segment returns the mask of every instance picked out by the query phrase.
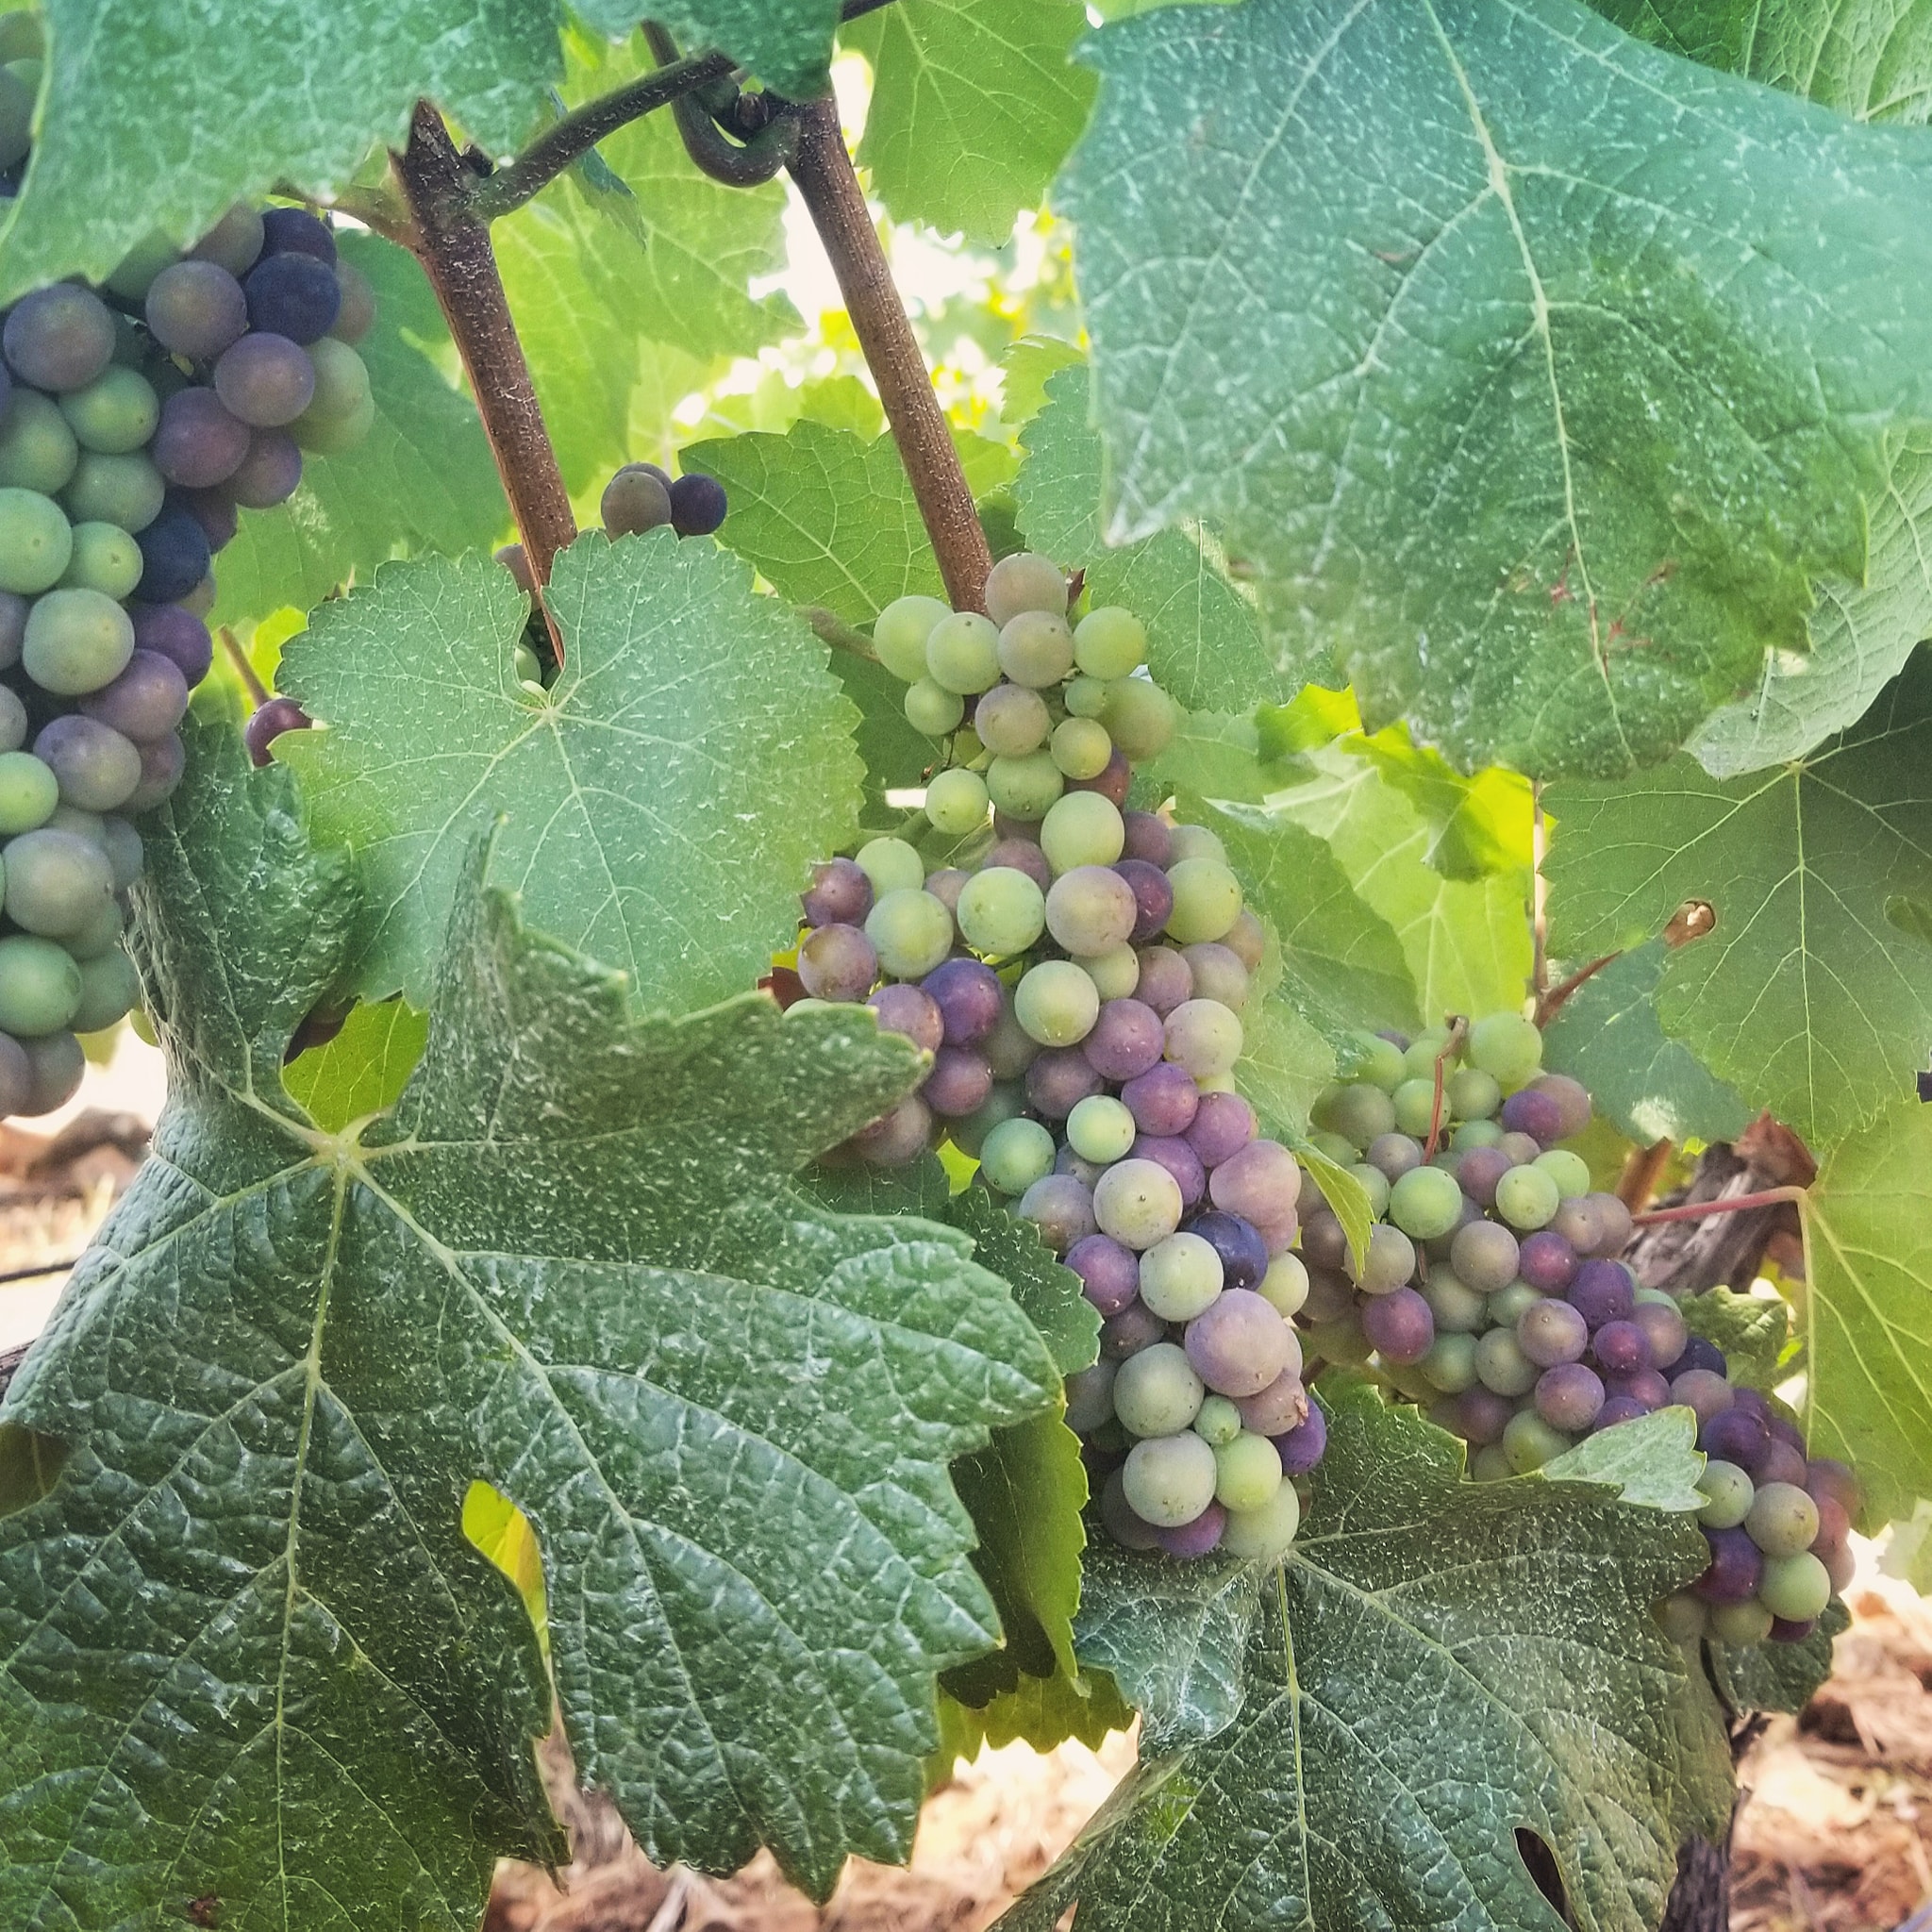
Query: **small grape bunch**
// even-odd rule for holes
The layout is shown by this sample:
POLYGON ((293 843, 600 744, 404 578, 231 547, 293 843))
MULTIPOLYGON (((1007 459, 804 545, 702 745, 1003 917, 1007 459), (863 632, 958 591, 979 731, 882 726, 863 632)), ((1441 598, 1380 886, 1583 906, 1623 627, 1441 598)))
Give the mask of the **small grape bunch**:
POLYGON ((1022 552, 992 568, 983 614, 908 595, 881 612, 873 640, 881 661, 907 685, 906 716, 946 748, 923 807, 937 864, 907 839, 885 836, 819 866, 806 893, 796 980, 809 1002, 869 1002, 879 1022, 933 1056, 924 1087, 849 1142, 842 1158, 891 1166, 949 1142, 1072 1269, 1104 1321, 1101 1360, 1067 1382, 1068 1421, 1084 1438, 1105 1526, 1122 1543, 1193 1558, 1217 1549, 1263 1557, 1285 1550, 1300 1523, 1296 1478, 1320 1459, 1325 1427, 1304 1390, 1294 1316, 1307 1282, 1292 1248, 1305 1182, 1287 1147, 1265 1138, 1233 1077, 1265 936, 1213 832, 1126 807, 1134 764, 1164 750, 1177 722, 1174 703, 1145 674, 1145 629, 1120 606, 1070 613, 1067 578, 1050 559, 1022 552))

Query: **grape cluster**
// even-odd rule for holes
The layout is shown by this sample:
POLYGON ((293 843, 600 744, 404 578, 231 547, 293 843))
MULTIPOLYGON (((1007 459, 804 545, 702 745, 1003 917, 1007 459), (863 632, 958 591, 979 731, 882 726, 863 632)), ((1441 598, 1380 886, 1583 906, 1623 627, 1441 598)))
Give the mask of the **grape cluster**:
POLYGON ((1126 807, 1134 761, 1158 756, 1174 732, 1175 707, 1144 673, 1145 629, 1124 608, 1070 608, 1068 580, 1051 560, 1023 552, 994 565, 983 614, 908 595, 881 612, 873 639, 880 660, 907 685, 906 716, 949 754, 927 786, 924 813, 945 861, 931 867, 908 840, 885 836, 818 866, 806 894, 797 988, 813 1002, 870 1002, 882 1028, 902 1033, 934 1057, 924 1087, 847 1143, 845 1158, 891 1166, 949 1140, 1075 1274, 1104 1320, 1101 1361, 1068 1380, 1068 1422, 1085 1437, 1108 1530, 1124 1544, 1191 1557, 1220 1548, 1262 1557, 1286 1549, 1300 1521, 1294 1484, 1321 1457, 1324 1424, 1304 1391, 1294 1316, 1307 1285, 1292 1246, 1304 1179, 1287 1148, 1258 1135, 1256 1114, 1233 1086, 1252 974, 1261 962, 1265 934, 1212 832, 1126 807))
POLYGON ((1318 1147, 1354 1171, 1378 1216, 1365 1255, 1352 1256, 1339 1220, 1324 1207, 1309 1207, 1302 1233, 1310 1352, 1327 1360, 1375 1362, 1390 1380, 1473 1449, 1472 1475, 1488 1480, 1537 1470, 1581 1438, 1674 1404, 1697 1414, 1711 1566, 1691 1592, 1671 1599, 1660 1613, 1674 1635, 1744 1643, 1801 1640, 1851 1573, 1846 1540, 1857 1499, 1849 1471, 1825 1459, 1808 1460, 1798 1427, 1757 1391, 1731 1384, 1724 1352, 1690 1331, 1675 1297, 1640 1285, 1621 1256, 1634 1229, 1628 1208, 1613 1194, 1592 1191, 1588 1165, 1563 1143, 1590 1124, 1592 1102, 1576 1080, 1541 1072, 1541 1034, 1518 1013, 1500 1013, 1415 1038, 1357 1036, 1352 1079, 1324 1092, 1314 1109, 1318 1147))
MULTIPOLYGON (((120 943, 125 893, 142 868, 142 841, 131 821, 171 795, 183 773, 179 722, 210 660, 211 557, 236 531, 239 509, 282 502, 300 480, 303 449, 341 450, 366 432, 373 409, 366 370, 352 344, 374 318, 367 281, 338 260, 330 228, 305 210, 234 208, 184 257, 158 242, 139 247, 99 291, 66 282, 27 294, 0 322, 0 1115, 49 1111, 76 1088, 85 1061, 75 1035, 112 1024, 137 999, 136 975, 120 943)), ((30 119, 40 28, 31 14, 0 18, 0 152, 16 177, 26 150, 15 91, 24 89, 30 119)))

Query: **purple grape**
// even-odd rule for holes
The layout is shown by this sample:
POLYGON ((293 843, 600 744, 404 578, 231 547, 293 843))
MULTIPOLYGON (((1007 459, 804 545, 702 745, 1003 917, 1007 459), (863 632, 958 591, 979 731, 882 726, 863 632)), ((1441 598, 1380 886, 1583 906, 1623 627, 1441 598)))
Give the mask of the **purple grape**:
POLYGON ((265 767, 270 759, 269 746, 283 731, 311 728, 311 722, 301 706, 290 697, 270 697, 252 713, 244 727, 244 739, 253 765, 265 767))
POLYGON ((1142 811, 1127 811, 1123 814, 1124 833, 1124 858, 1147 862, 1164 870, 1172 862, 1172 832, 1167 821, 1155 814, 1142 811))
POLYGON ((1307 1417, 1299 1425, 1273 1439, 1281 1460, 1285 1475, 1291 1478, 1307 1474, 1318 1465, 1325 1451, 1327 1437, 1325 1415, 1319 1403, 1310 1401, 1307 1417))
POLYGON ((143 307, 149 328, 164 347, 193 361, 209 362, 218 358, 248 329, 248 308, 242 287, 226 270, 210 261, 186 259, 162 270, 150 285, 143 307))
POLYGON ((973 875, 961 868, 942 868, 928 874, 924 889, 941 902, 957 917, 958 900, 965 886, 973 875))
POLYGON ((139 747, 140 778, 134 790, 123 801, 119 809, 130 816, 146 811, 165 801, 177 789, 185 774, 185 748, 177 733, 170 732, 139 747))
POLYGON ((314 399, 315 366, 303 349, 284 336, 252 331, 232 343, 216 362, 213 374, 214 391, 231 414, 256 429, 277 428, 293 422, 314 399))
POLYGON ((1030 1108, 1047 1121, 1063 1122, 1079 1101, 1100 1092, 1104 1083, 1078 1046, 1042 1051, 1029 1063, 1024 1079, 1030 1108))
POLYGON ((1674 1366, 1679 1374, 1689 1370, 1701 1370, 1724 1378, 1728 1374, 1728 1362, 1723 1351, 1706 1338, 1692 1335, 1688 1340, 1674 1366))
POLYGON ((992 1087, 992 1071, 983 1056, 968 1047, 942 1046, 935 1057, 933 1068, 920 1091, 935 1115, 949 1119, 962 1118, 975 1111, 986 1100, 992 1087))
POLYGON ((996 808, 993 813, 993 828, 996 841, 1003 844, 1026 843, 1038 843, 1040 821, 1021 821, 996 808))
POLYGON ((1614 1260, 1591 1259, 1581 1263, 1567 1291, 1567 1299, 1583 1314, 1592 1332, 1608 1323, 1629 1321, 1636 1306, 1634 1281, 1626 1266, 1614 1260))
POLYGON ((1167 1331, 1165 1323, 1136 1299, 1102 1324, 1101 1355, 1115 1360, 1124 1359, 1164 1339, 1167 1331))
POLYGON ((261 210, 262 256, 293 253, 307 254, 333 267, 337 259, 337 245, 334 234, 325 222, 305 208, 271 208, 261 210))
POLYGON ((1137 1514, 1126 1500, 1121 1473, 1117 1468, 1108 1476, 1100 1493, 1099 1511, 1103 1524, 1114 1541, 1130 1550, 1150 1551, 1158 1548, 1159 1532, 1137 1514))
MULTIPOLYGON (((233 503, 242 508, 259 509, 272 508, 287 500, 300 484, 303 473, 303 455, 298 445, 282 430, 257 430, 251 438, 247 454, 221 487, 233 503)), ((521 546, 505 546, 516 548, 521 557, 521 546)))
POLYGON ((1742 1603, 1755 1594, 1762 1578, 1763 1558, 1756 1544, 1742 1528, 1708 1529, 1702 1531, 1712 1554, 1708 1567, 1692 1588, 1708 1603, 1742 1603))
POLYGON ((859 926, 835 922, 814 929, 799 945, 796 970, 809 996, 838 1003, 863 1001, 878 976, 878 960, 871 941, 859 926))
POLYGON ((80 699, 79 708, 83 714, 105 723, 138 743, 151 741, 173 730, 186 712, 190 694, 187 681, 172 658, 159 653, 137 649, 119 676, 106 687, 80 699))
POLYGON ((1830 1493, 1808 1489, 1818 1508, 1820 1526, 1811 1545, 1812 1551, 1823 1558, 1829 1554, 1845 1549, 1851 1527, 1851 1520, 1841 1502, 1830 1493))
POLYGON ((1178 952, 1167 946, 1150 946, 1139 950, 1140 974, 1134 996, 1162 1017, 1192 996, 1192 981, 1191 970, 1178 952))
POLYGON ((1770 1634, 1770 1641, 1789 1644, 1802 1642, 1818 1628, 1818 1618, 1798 1622, 1774 1617, 1770 1634))
POLYGON ((1607 1322, 1595 1330, 1592 1346, 1597 1364, 1606 1371, 1619 1374, 1629 1374, 1653 1366, 1647 1341, 1641 1328, 1632 1319, 1607 1322))
POLYGON ((1420 1360, 1435 1341, 1434 1317, 1425 1299, 1412 1288, 1404 1287, 1384 1294, 1368 1297, 1357 1311, 1364 1335, 1385 1361, 1400 1365, 1420 1360))
POLYGON ((1192 1076, 1177 1065, 1165 1061, 1124 1082, 1120 1094, 1141 1131, 1159 1137, 1185 1133, 1197 1116, 1201 1096, 1192 1076))
POLYGON ((983 871, 1003 867, 1021 871, 1032 879, 1043 893, 1050 890, 1053 880, 1052 870, 1037 841, 1022 838, 1005 838, 995 843, 979 862, 978 870, 983 871))
POLYGON ((1787 1416, 1773 1410, 1766 1414, 1767 1424, 1774 1439, 1796 1450, 1802 1457, 1806 1453, 1806 1444, 1802 1430, 1787 1416))
POLYGON ((1501 1224, 1479 1218, 1455 1230, 1450 1242, 1449 1263, 1456 1275, 1479 1294, 1499 1291, 1515 1278, 1519 1262, 1519 1244, 1512 1231, 1501 1224))
POLYGON ((1602 1226, 1591 1196, 1563 1199, 1547 1225, 1548 1231, 1560 1235, 1581 1255, 1596 1254, 1601 1243, 1602 1226))
POLYGON ((1589 1341, 1588 1328, 1580 1313, 1564 1301, 1544 1299, 1524 1309, 1517 1321, 1516 1333, 1519 1347, 1531 1362, 1545 1370, 1581 1360, 1589 1341))
POLYGON ((1254 1141, 1259 1127, 1253 1108, 1236 1092, 1212 1091, 1200 1095, 1199 1106, 1185 1137, 1204 1166, 1214 1170, 1254 1141))
POLYGON ((873 908, 874 894, 870 878, 853 859, 836 858, 814 865, 810 887, 800 896, 806 924, 813 928, 835 923, 860 926, 873 908))
POLYGON ((1642 1302, 1635 1307, 1631 1319, 1643 1333, 1648 1343, 1651 1361, 1657 1366, 1674 1369, 1690 1338, 1682 1317, 1676 1307, 1659 1303, 1642 1302))
POLYGON ((928 974, 921 985, 941 1012, 946 1044, 956 1047, 974 1046, 986 1040, 1000 1020, 1002 1005, 1000 981, 992 970, 978 960, 966 957, 947 959, 928 974))
POLYGON ((1671 1398, 1669 1382, 1655 1369, 1646 1368, 1624 1374, 1605 1374, 1604 1380, 1612 1392, 1639 1402, 1647 1412, 1668 1406, 1671 1398))
POLYGON ((1561 1236, 1546 1228, 1530 1233, 1521 1243, 1518 1269, 1523 1278, 1544 1293, 1560 1293, 1567 1290, 1576 1274, 1580 1259, 1570 1242, 1561 1236))
POLYGON ((1179 1188, 1184 1208, 1192 1208, 1201 1201, 1207 1190, 1207 1175, 1203 1164, 1185 1139, 1139 1135, 1133 1144, 1132 1158, 1154 1160, 1172 1175, 1179 1188))
POLYGON ((111 727, 72 712, 52 718, 36 736, 31 749, 57 774, 60 803, 98 813, 125 808, 143 779, 140 750, 111 727))
POLYGON ((1505 1132, 1525 1134, 1543 1145, 1550 1145, 1563 1137, 1563 1110, 1555 1098, 1533 1088, 1524 1088, 1504 1100, 1499 1118, 1505 1132))
POLYGON ((1117 808, 1124 805, 1132 781, 1132 769, 1117 745, 1106 769, 1094 778, 1080 780, 1068 780, 1066 787, 1067 791, 1093 791, 1108 797, 1117 808))
POLYGON ((1277 1439, 1298 1426, 1312 1407, 1301 1380, 1299 1354, 1291 1354, 1290 1363, 1271 1384, 1257 1394, 1240 1399, 1236 1404, 1244 1428, 1251 1432, 1277 1439))
POLYGON ((181 493, 180 501, 201 526, 208 543, 211 555, 218 553, 234 540, 239 528, 239 516, 236 503, 224 485, 221 489, 190 490, 181 493))
POLYGON ((1862 1506, 1862 1491, 1857 1479, 1848 1465, 1837 1458, 1815 1457, 1808 1461, 1806 1487, 1817 1501, 1827 1495, 1836 1500, 1850 1518, 1856 1519, 1862 1506))
POLYGON ((1733 1405, 1757 1416, 1769 1425, 1772 1411, 1767 1398, 1761 1391, 1747 1385, 1739 1385, 1733 1391, 1733 1405))
POLYGON ((1371 1142, 1365 1154, 1365 1160, 1391 1182, 1423 1164, 1424 1145, 1409 1135, 1391 1131, 1376 1136, 1371 1142))
POLYGON ((1518 1132, 1506 1133, 1497 1149, 1507 1156, 1512 1165, 1531 1165, 1543 1151, 1540 1142, 1529 1135, 1518 1132))
POLYGON ((1091 1189, 1106 1170, 1106 1164, 1090 1161, 1082 1157, 1069 1144, 1063 1144, 1058 1150, 1053 1170, 1055 1174, 1070 1174, 1079 1179, 1091 1189))
POLYGON ((1044 1176, 1031 1185, 1018 1203, 1019 1217, 1035 1223, 1047 1245, 1058 1255, 1063 1255, 1082 1238, 1096 1231, 1091 1189, 1073 1175, 1056 1173, 1044 1176))
POLYGON ((1134 1302, 1138 1291, 1139 1260, 1134 1252, 1111 1238, 1096 1233, 1074 1243, 1065 1257, 1065 1265, 1080 1277, 1085 1297, 1104 1318, 1116 1315, 1134 1302))
POLYGON ((1464 1192, 1485 1208, 1493 1207, 1496 1185, 1514 1163, 1497 1147, 1475 1147, 1459 1157, 1456 1169, 1457 1178, 1464 1192))
POLYGON ((1586 1197, 1598 1222, 1599 1239, 1593 1252, 1602 1257, 1614 1257, 1622 1253, 1634 1233, 1634 1222, 1629 1208, 1614 1193, 1601 1192, 1586 1197))
POLYGON ((212 390, 189 386, 169 396, 162 406, 159 425, 148 448, 151 460, 168 482, 186 489, 201 489, 219 484, 232 475, 248 453, 251 439, 249 426, 234 416, 212 390))
POLYGON ((1165 1036, 1159 1016, 1138 999, 1129 997, 1106 1001, 1081 1048, 1095 1072, 1110 1084, 1132 1083, 1160 1066, 1165 1036))
POLYGON ((1346 1267, 1348 1257, 1347 1238, 1338 1218, 1324 1205, 1311 1211, 1303 1224, 1302 1241, 1304 1258, 1309 1267, 1338 1271, 1346 1267))
POLYGON ((671 524, 671 510, 668 491, 660 481, 655 466, 628 464, 617 470, 599 497, 599 522, 611 539, 639 534, 671 524))
POLYGON ((877 1015, 880 1031, 901 1034, 924 1052, 936 1054, 943 1042, 943 1023, 937 1006, 925 992, 907 982, 894 982, 879 988, 869 996, 867 1003, 877 1015))
POLYGON ((1548 1367, 1539 1378, 1534 1393, 1536 1412, 1552 1427, 1572 1435, 1588 1430, 1600 1415, 1607 1402, 1605 1386, 1597 1374, 1578 1361, 1570 1361, 1548 1367))
POLYGON ((1188 1230, 1208 1241, 1222 1260, 1225 1289, 1245 1291, 1255 1288, 1266 1272, 1269 1259, 1266 1245, 1258 1232, 1241 1217, 1211 1209, 1197 1216, 1188 1224, 1188 1230))
POLYGON ((1672 1402, 1691 1407, 1702 1424, 1729 1410, 1733 1402, 1733 1391, 1723 1375, 1707 1369, 1696 1368, 1680 1371, 1670 1383, 1672 1402))
POLYGON ((1807 1466, 1805 1457, 1785 1441, 1774 1435, 1757 1469, 1752 1472, 1755 1482, 1760 1487, 1774 1482, 1786 1483, 1798 1488, 1805 1487, 1807 1466))
POLYGON ((212 639, 205 624, 193 613, 175 603, 138 605, 129 607, 137 652, 145 651, 161 654, 174 661, 192 689, 207 675, 212 661, 212 639))
POLYGON ((859 1158, 873 1165, 890 1167, 908 1166, 926 1150, 931 1134, 931 1115, 924 1100, 916 1093, 901 1101, 896 1108, 852 1137, 850 1145, 859 1158))
POLYGON ((1592 1114, 1592 1104, 1587 1090, 1579 1083, 1569 1076, 1557 1074, 1543 1074, 1530 1082, 1528 1091, 1546 1096, 1556 1104, 1558 1113, 1558 1139, 1568 1140, 1583 1132, 1590 1124, 1592 1114))
POLYGON ((1623 1423, 1638 1419, 1650 1411, 1640 1402, 1630 1397, 1613 1394, 1607 1397, 1598 1414, 1591 1432, 1596 1433, 1623 1423))
POLYGON ((316 341, 333 325, 341 309, 341 291, 331 266, 303 253, 264 256, 249 273, 243 282, 247 325, 258 331, 281 335, 304 347, 316 341))
MULTIPOLYGON (((1208 1192, 1216 1207, 1258 1225, 1287 1222, 1292 1224, 1300 1183, 1299 1169, 1286 1148, 1274 1140, 1258 1139, 1247 1141, 1213 1167, 1208 1192)), ((1190 1145, 1202 1122, 1198 1113, 1194 1130, 1191 1130, 1190 1145)))
POLYGON ((680 538, 711 535, 722 525, 729 504, 724 487, 713 476, 695 473, 679 476, 669 489, 673 526, 680 538))
POLYGON ((1174 892, 1165 872, 1159 866, 1144 860, 1123 858, 1112 868, 1132 889, 1137 909, 1135 922, 1130 937, 1135 945, 1146 944, 1163 932, 1174 908, 1174 892))
POLYGON ((1514 1403, 1477 1383, 1457 1396, 1454 1403, 1455 1433, 1472 1444, 1480 1447, 1499 1441, 1507 1424, 1516 1411, 1514 1403))
POLYGON ((1292 1331, 1268 1301, 1244 1287, 1227 1287, 1208 1308, 1187 1324, 1183 1344, 1189 1360, 1204 1383, 1217 1392, 1236 1398, 1257 1394, 1273 1383, 1288 1365, 1290 1349, 1294 1346, 1292 1331))
POLYGON ((26 295, 11 309, 0 333, 0 347, 13 374, 35 388, 55 392, 79 389, 93 381, 107 367, 114 350, 116 335, 112 314, 92 291, 71 283, 60 283, 26 295))
POLYGON ((1155 1543, 1167 1556, 1181 1560, 1198 1559, 1209 1554, 1218 1546, 1225 1527, 1226 1511, 1220 1503, 1211 1501, 1201 1514, 1187 1524, 1155 1529, 1155 1543))
POLYGON ((1698 1437, 1698 1446, 1709 1457, 1735 1463, 1756 1476, 1772 1441, 1761 1418, 1735 1406, 1705 1422, 1698 1437))

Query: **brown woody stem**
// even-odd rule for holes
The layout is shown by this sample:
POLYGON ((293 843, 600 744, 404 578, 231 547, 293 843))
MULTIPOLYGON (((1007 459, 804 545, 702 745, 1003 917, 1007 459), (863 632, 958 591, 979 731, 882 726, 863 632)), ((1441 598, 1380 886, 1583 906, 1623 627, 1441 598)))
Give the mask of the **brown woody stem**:
POLYGON ((1534 1023, 1541 1028, 1546 1026, 1568 1000, 1580 987, 1621 957, 1620 953, 1614 952, 1595 959, 1555 987, 1542 992, 1537 1002, 1534 1023))
POLYGON ((1800 1187, 1790 1186, 1701 1202, 1691 1202, 1636 1214, 1633 1218, 1639 1225, 1702 1219, 1717 1215, 1747 1211, 1775 1206, 1785 1202, 1799 1203, 1805 1199, 1807 1191, 1800 1187))
POLYGON ((790 169, 828 255, 934 548, 949 600, 956 608, 984 609, 984 584, 992 559, 942 410, 891 273, 843 140, 836 102, 828 97, 797 107, 801 139, 790 169))
POLYGON ((547 583, 556 553, 576 537, 574 517, 491 247, 487 224, 474 210, 472 182, 435 108, 420 103, 407 150, 391 158, 415 222, 418 252, 461 358, 533 576, 540 588, 547 583))

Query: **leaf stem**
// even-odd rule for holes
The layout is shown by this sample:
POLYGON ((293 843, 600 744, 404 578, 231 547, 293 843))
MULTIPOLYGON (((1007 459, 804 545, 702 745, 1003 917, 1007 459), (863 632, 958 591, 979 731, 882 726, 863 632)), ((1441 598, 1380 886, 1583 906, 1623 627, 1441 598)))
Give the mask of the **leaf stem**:
POLYGON ((877 662, 876 653, 871 640, 856 629, 846 625, 830 610, 821 606, 799 607, 799 611, 822 641, 834 648, 869 661, 877 662))
POLYGON ((1621 952, 1612 952, 1594 960, 1555 987, 1541 992, 1536 1002, 1535 1022, 1539 1028, 1545 1027, 1568 1000, 1580 987, 1621 957, 1621 952))
POLYGON ((1450 1015, 1449 1020, 1449 1039, 1434 1059, 1432 1110, 1430 1125, 1424 1155, 1424 1162, 1433 1159, 1438 1148, 1444 1118, 1445 1062, 1459 1050, 1468 1034, 1469 1023, 1465 1016, 1450 1015))
MULTIPOLYGON (((407 150, 391 158, 418 230, 417 249, 461 358, 534 579, 540 588, 547 583, 556 553, 575 540, 574 517, 492 254, 487 224, 473 209, 471 181, 437 109, 420 102, 407 150)), ((553 621, 550 629, 561 663, 561 645, 553 621)))
POLYGON ((218 631, 219 638, 249 694, 253 708, 258 710, 268 702, 271 695, 241 646, 231 627, 223 625, 218 631))
POLYGON ((1786 1203, 1803 1203, 1807 1190, 1795 1186, 1786 1186, 1755 1192, 1700 1202, 1691 1202, 1639 1213, 1632 1217, 1637 1224, 1648 1224, 1701 1219, 1723 1214, 1749 1211, 1786 1203))
POLYGON ((832 264, 935 552, 949 600, 956 609, 984 609, 984 584, 992 560, 945 418, 891 275, 844 142, 836 102, 828 97, 797 107, 801 140, 790 169, 832 264))

